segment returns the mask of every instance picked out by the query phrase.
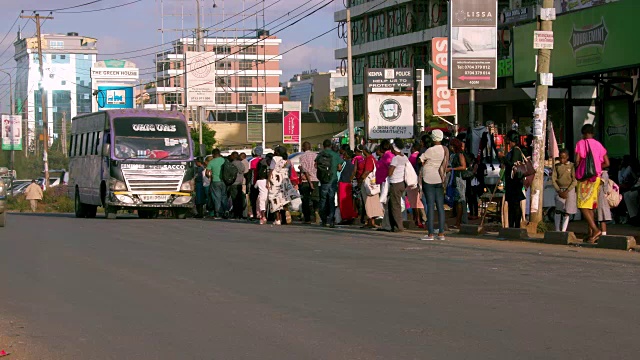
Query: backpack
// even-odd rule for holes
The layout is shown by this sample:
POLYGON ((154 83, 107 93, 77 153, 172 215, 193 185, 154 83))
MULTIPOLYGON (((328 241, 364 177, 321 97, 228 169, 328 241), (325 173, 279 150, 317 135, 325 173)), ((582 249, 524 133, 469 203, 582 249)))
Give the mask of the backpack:
POLYGON ((608 203, 610 208, 614 208, 618 206, 622 200, 622 194, 621 196, 619 187, 613 180, 609 179, 608 182, 607 186, 608 190, 606 194, 606 199, 608 203))
POLYGON ((269 166, 265 157, 258 162, 257 169, 257 180, 266 180, 268 177, 269 170, 269 166))
POLYGON ((230 186, 234 184, 235 183, 238 172, 238 171, 237 167, 227 160, 226 159, 223 165, 222 164, 221 175, 221 180, 226 184, 224 185, 230 186))
POLYGON ((331 173, 332 157, 327 151, 322 151, 318 156, 316 161, 317 165, 317 176, 320 183, 325 184, 329 183, 334 175, 331 173))

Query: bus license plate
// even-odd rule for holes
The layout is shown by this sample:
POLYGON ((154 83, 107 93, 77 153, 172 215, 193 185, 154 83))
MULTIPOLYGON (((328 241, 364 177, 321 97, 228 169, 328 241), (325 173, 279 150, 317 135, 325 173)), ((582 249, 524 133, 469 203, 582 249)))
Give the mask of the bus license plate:
POLYGON ((141 200, 144 202, 165 202, 168 200, 169 196, 170 195, 140 195, 141 200))

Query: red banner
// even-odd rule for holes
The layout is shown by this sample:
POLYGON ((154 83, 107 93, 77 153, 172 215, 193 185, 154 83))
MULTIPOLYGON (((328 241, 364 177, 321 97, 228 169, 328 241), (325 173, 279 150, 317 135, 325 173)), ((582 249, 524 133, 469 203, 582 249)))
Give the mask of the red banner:
POLYGON ((283 144, 300 144, 301 140, 301 102, 283 102, 283 144))
POLYGON ((433 114, 437 116, 452 116, 456 115, 457 109, 457 95, 456 90, 449 89, 448 56, 448 38, 444 37, 432 38, 432 58, 430 62, 432 69, 432 86, 433 114))

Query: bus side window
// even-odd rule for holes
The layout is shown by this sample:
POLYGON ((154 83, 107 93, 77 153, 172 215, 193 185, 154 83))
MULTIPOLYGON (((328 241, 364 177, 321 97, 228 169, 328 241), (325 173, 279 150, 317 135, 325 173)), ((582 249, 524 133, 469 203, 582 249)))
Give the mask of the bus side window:
POLYGON ((80 137, 80 147, 79 151, 78 156, 82 156, 84 155, 85 141, 85 134, 81 134, 80 137))
POLYGON ((96 139, 95 142, 94 151, 94 155, 99 155, 100 153, 100 147, 101 132, 96 132, 95 135, 96 139))
POLYGON ((73 151, 74 147, 74 138, 73 134, 70 138, 69 150, 68 155, 69 157, 73 157, 74 155, 73 151))

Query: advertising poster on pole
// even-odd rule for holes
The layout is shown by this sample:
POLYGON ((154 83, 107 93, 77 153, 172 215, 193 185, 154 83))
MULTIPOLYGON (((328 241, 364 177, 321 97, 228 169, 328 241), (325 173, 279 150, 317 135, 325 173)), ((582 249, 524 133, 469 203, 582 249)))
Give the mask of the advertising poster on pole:
POLYGON ((433 103, 432 108, 434 116, 455 116, 457 112, 457 91, 449 89, 448 56, 448 38, 444 37, 432 38, 431 46, 432 48, 432 58, 430 62, 432 69, 432 97, 433 103))
POLYGON ((301 138, 301 102, 297 101, 292 102, 283 102, 283 144, 300 144, 301 138))
POLYGON ((497 89, 497 0, 450 0, 450 7, 449 55, 450 63, 450 89, 497 89))
POLYGON ((1 115, 2 127, 2 150, 14 150, 18 151, 22 150, 22 119, 21 115, 1 115))
POLYGON ((264 138, 264 122, 265 118, 264 109, 264 105, 260 104, 251 105, 247 105, 247 142, 252 143, 259 143, 263 142, 264 138))
POLYGON ((413 94, 410 92, 396 92, 394 93, 369 93, 367 96, 368 119, 367 124, 368 138, 375 139, 412 138, 414 133, 413 94))
POLYGON ((185 69, 186 75, 186 106, 210 106, 215 105, 215 53, 211 52, 186 52, 186 65, 185 69))

